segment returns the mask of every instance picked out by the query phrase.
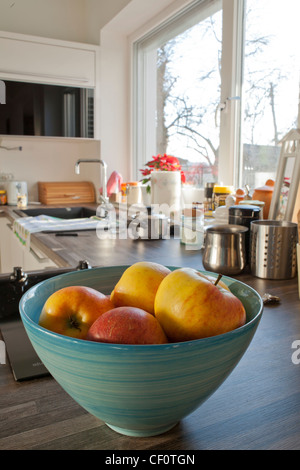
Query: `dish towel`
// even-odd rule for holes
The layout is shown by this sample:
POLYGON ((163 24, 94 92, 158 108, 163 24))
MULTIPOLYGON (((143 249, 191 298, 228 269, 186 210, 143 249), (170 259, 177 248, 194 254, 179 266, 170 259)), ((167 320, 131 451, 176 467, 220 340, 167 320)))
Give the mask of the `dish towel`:
POLYGON ((48 232, 72 231, 87 230, 103 229, 108 227, 108 220, 102 220, 96 217, 73 219, 61 219, 44 215, 40 215, 33 217, 24 217, 16 219, 13 223, 13 232, 23 246, 30 250, 30 235, 34 233, 47 231, 48 232))

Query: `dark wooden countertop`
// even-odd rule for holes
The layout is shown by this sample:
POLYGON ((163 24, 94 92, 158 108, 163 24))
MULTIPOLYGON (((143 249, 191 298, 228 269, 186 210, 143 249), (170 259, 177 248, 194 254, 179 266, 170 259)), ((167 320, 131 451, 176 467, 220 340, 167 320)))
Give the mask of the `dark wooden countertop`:
MULTIPOLYGON (((235 277, 256 289, 260 294, 269 293, 279 296, 281 300, 280 304, 266 306, 258 329, 250 346, 238 365, 224 383, 205 403, 166 434, 149 438, 132 438, 117 434, 98 419, 90 415, 78 405, 61 388, 51 376, 19 383, 14 381, 9 364, 0 364, 0 449, 63 449, 86 450, 90 449, 123 451, 148 450, 154 453, 185 450, 191 452, 199 450, 294 449, 300 449, 300 362, 300 323, 300 306, 297 277, 291 280, 273 281, 255 278, 247 272, 235 277), (299 342, 298 351, 292 347, 295 341, 299 342)), ((175 266, 187 266, 202 269, 201 251, 188 251, 177 239, 150 241, 118 240, 99 240, 95 233, 82 232, 78 237, 56 237, 39 233, 40 241, 57 252, 65 263, 72 265, 85 258, 94 266, 125 265, 141 260, 152 260, 163 264, 175 266)))

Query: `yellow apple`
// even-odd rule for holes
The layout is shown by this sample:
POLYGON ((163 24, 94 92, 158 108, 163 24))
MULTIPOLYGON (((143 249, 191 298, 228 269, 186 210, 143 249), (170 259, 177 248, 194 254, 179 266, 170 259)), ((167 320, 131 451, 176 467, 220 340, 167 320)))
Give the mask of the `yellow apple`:
POLYGON ((221 279, 217 281, 217 278, 211 275, 198 272, 198 275, 204 277, 204 278, 210 280, 213 284, 217 284, 215 283, 218 282, 218 285, 229 291, 231 290, 229 288, 221 279))
POLYGON ((91 341, 121 344, 161 344, 169 342, 158 320, 151 314, 139 308, 125 306, 123 307, 117 307, 105 313, 98 318, 89 329, 86 339, 91 341))
POLYGON ((85 338, 90 327, 100 315, 114 307, 109 297, 92 288, 83 286, 69 286, 58 290, 48 297, 43 307, 39 320, 39 325, 47 329, 63 335, 69 336, 81 339, 85 338))
POLYGON ((157 290, 161 282, 171 271, 166 267, 157 263, 145 261, 141 261, 132 265, 125 270, 120 279, 115 286, 111 294, 111 300, 116 307, 125 306, 140 308, 154 315, 154 301, 157 290))
POLYGON ((178 342, 203 338, 225 333, 241 326, 246 322, 246 315, 244 307, 241 301, 226 288, 219 284, 215 285, 216 278, 210 279, 200 273, 196 270, 191 268, 178 268, 166 277, 161 283, 157 291, 155 302, 155 315, 162 326, 169 340, 173 342, 178 342))

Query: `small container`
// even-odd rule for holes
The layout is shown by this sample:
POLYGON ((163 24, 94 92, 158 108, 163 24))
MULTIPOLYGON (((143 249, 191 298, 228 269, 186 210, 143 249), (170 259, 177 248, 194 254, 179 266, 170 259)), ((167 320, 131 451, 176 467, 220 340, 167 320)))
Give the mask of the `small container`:
POLYGON ((263 212, 265 204, 265 202, 256 200, 245 200, 241 201, 237 204, 244 205, 255 206, 259 208, 260 208, 259 218, 262 219, 263 219, 263 212))
POLYGON ((198 208, 192 208, 190 209, 184 209, 182 214, 181 235, 181 243, 187 246, 187 249, 200 249, 203 247, 204 237, 204 225, 203 210, 198 208))
POLYGON ((241 203, 239 202, 244 202, 245 204, 244 200, 245 196, 245 192, 242 188, 238 188, 235 193, 236 203, 237 204, 241 203))
POLYGON ((127 199, 126 194, 126 189, 127 185, 126 183, 122 183, 121 186, 121 201, 122 203, 126 203, 127 199))
POLYGON ((268 219, 270 207, 273 195, 275 183, 274 180, 270 179, 268 180, 267 180, 264 186, 255 189, 252 196, 253 200, 257 200, 265 202, 263 213, 263 219, 268 219))
POLYGON ((228 195, 233 194, 234 190, 232 186, 224 186, 214 185, 213 192, 213 210, 216 210, 218 207, 226 205, 226 199, 228 195))
POLYGON ((235 205, 229 208, 229 224, 244 226, 248 228, 248 232, 246 234, 245 238, 246 260, 248 265, 249 260, 250 242, 250 234, 251 222, 260 219, 261 209, 258 207, 250 205, 243 205, 235 205))
POLYGON ((242 226, 225 224, 221 225, 210 226, 206 228, 205 244, 202 262, 205 269, 217 273, 231 276, 241 273, 244 269, 246 265, 245 238, 245 235, 249 228, 242 226))
POLYGON ((141 186, 139 182, 128 182, 126 185, 126 189, 127 203, 129 206, 135 204, 141 204, 142 200, 142 195, 141 186))
POLYGON ((0 205, 6 205, 7 203, 7 195, 6 190, 0 190, 0 205))
POLYGON ((27 208, 27 204, 28 202, 27 198, 27 194, 18 193, 17 196, 17 205, 18 209, 23 209, 27 208))
POLYGON ((213 210, 213 190, 215 183, 207 183, 205 184, 204 193, 204 212, 208 212, 213 210))

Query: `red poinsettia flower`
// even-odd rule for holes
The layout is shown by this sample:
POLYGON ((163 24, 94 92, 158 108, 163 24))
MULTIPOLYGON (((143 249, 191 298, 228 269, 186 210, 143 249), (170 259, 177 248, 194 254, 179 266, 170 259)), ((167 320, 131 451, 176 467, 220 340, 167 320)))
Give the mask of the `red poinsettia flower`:
POLYGON ((147 183, 150 179, 150 175, 153 170, 168 171, 180 171, 181 175, 181 181, 183 184, 186 180, 185 175, 181 168, 179 161, 176 157, 165 154, 164 155, 158 154, 157 156, 153 156, 151 161, 147 162, 146 165, 148 168, 140 170, 142 175, 146 177, 142 181, 143 184, 147 183))

